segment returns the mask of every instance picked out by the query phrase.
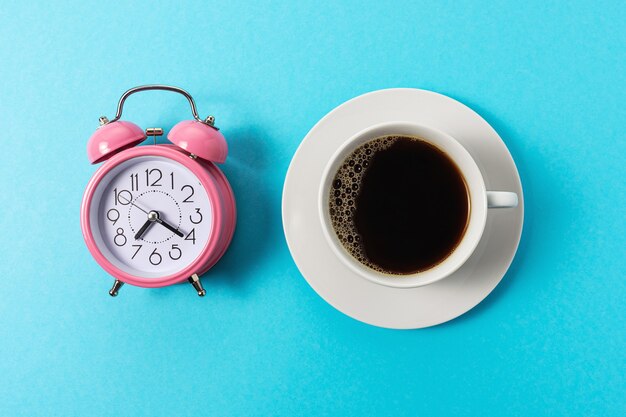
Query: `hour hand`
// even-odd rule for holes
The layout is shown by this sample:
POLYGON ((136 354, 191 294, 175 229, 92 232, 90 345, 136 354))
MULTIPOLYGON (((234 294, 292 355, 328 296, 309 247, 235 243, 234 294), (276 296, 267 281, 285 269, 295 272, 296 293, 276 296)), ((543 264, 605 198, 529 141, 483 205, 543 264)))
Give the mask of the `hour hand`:
POLYGON ((144 224, 137 232, 135 235, 135 240, 136 240, 140 239, 143 234, 144 234, 151 225, 154 222, 151 220, 147 220, 144 224))

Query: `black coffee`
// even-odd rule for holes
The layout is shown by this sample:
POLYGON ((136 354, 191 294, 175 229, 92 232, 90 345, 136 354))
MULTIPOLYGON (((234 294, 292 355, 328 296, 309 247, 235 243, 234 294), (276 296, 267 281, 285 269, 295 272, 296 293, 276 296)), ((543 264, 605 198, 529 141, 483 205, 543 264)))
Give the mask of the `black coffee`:
POLYGON ((363 264, 373 269, 387 274, 404 275, 426 270, 443 261, 455 248, 462 238, 468 222, 469 208, 468 193, 464 179, 457 166, 438 148, 418 138, 402 136, 387 136, 374 139, 355 149, 345 160, 335 175, 330 192, 329 211, 334 230, 345 248, 363 264))

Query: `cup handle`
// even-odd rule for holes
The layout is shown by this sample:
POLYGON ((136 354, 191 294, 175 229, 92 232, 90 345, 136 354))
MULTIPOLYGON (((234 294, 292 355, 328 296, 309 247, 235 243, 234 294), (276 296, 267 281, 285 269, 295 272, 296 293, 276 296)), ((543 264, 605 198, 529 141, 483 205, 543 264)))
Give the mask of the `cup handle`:
POLYGON ((487 200, 488 208, 513 208, 518 206, 518 198, 517 194, 513 192, 499 191, 487 191, 487 200))

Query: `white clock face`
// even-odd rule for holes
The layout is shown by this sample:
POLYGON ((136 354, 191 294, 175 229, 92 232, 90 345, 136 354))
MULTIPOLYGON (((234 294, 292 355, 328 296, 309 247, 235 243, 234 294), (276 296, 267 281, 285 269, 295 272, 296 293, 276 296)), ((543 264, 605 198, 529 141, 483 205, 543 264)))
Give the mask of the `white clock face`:
POLYGON ((198 178, 186 167, 170 159, 157 156, 141 156, 121 163, 106 174, 97 186, 90 208, 90 223, 94 239, 101 252, 111 263, 124 272, 143 278, 162 278, 176 273, 188 266, 201 254, 210 236, 213 214, 208 195, 198 178))

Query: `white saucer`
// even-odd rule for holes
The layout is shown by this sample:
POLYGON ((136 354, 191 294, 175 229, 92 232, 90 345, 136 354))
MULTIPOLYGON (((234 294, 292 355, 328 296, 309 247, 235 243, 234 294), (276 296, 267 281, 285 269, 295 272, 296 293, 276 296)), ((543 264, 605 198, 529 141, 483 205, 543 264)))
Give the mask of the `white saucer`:
POLYGON ((523 196, 519 176, 513 160, 504 143, 492 127, 474 111, 453 99, 433 92, 415 89, 389 89, 372 92, 355 98, 334 109, 315 125, 304 139, 292 159, 284 185, 282 207, 283 225, 287 242, 294 261, 309 284, 323 299, 340 311, 353 318, 375 326, 402 329, 414 329, 436 325, 458 317, 480 303, 498 284, 508 269, 516 252, 521 235, 523 220, 523 196), (318 190, 323 171, 329 159, 345 140, 371 125, 393 121, 406 121, 433 127, 448 133, 462 143, 475 159, 481 170, 488 190, 511 191, 519 194, 518 208, 490 210, 482 239, 473 255, 457 272, 441 281, 422 287, 403 289, 385 287, 362 278, 341 262, 334 254, 323 234, 317 207, 318 190))

